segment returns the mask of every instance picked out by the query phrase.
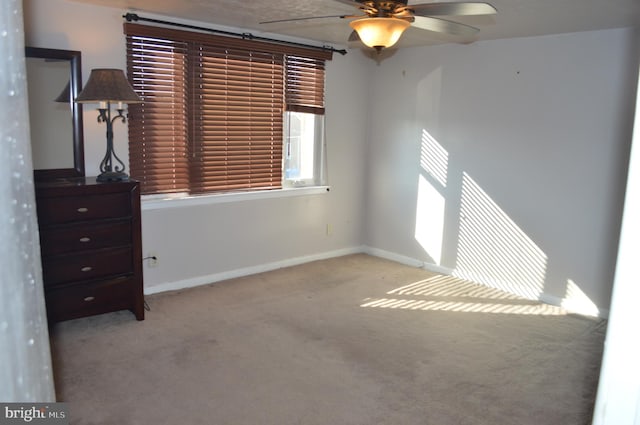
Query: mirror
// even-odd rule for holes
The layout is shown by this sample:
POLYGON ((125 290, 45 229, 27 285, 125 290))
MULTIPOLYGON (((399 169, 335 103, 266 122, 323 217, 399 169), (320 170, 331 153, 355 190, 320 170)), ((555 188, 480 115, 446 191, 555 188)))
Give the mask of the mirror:
POLYGON ((35 180, 43 180, 85 176, 82 107, 73 101, 81 90, 81 53, 77 51, 29 47, 25 48, 32 153, 35 180))

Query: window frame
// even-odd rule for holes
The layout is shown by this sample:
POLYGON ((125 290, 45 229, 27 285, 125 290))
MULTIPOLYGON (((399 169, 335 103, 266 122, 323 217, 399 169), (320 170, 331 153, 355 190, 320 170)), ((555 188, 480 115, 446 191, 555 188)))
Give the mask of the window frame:
MULTIPOLYGON (((270 187, 243 188, 238 191, 251 193, 267 190, 281 191, 298 185, 288 185, 284 175, 284 151, 287 140, 284 127, 286 115, 291 111, 299 111, 321 113, 323 122, 324 106, 325 61, 331 59, 333 52, 326 50, 317 50, 295 46, 289 46, 265 42, 240 39, 197 32, 177 30, 167 28, 129 23, 124 23, 124 30, 127 40, 127 67, 130 77, 134 74, 133 84, 136 88, 136 73, 131 55, 131 41, 138 37, 158 38, 178 43, 188 43, 186 61, 194 53, 189 50, 199 43, 204 43, 210 46, 213 43, 224 43, 223 50, 241 50, 252 49, 256 51, 271 53, 277 57, 282 54, 283 62, 287 62, 289 57, 294 58, 296 64, 308 62, 320 64, 320 69, 309 74, 304 67, 296 75, 296 88, 309 82, 321 87, 320 103, 317 98, 310 101, 304 98, 297 104, 293 102, 285 103, 289 96, 286 63, 283 63, 282 88, 282 108, 280 115, 282 130, 278 142, 281 156, 279 160, 279 181, 270 187), (321 76, 321 81, 313 81, 314 72, 321 76)), ((142 191, 145 198, 160 199, 167 199, 238 192, 235 188, 210 191, 193 190, 193 183, 185 190, 142 191)), ((312 185, 322 187, 326 176, 324 150, 324 132, 321 131, 314 143, 314 172, 317 176, 314 182, 305 182, 305 186, 312 185)), ((194 118, 187 115, 192 111, 188 109, 186 117, 189 126, 186 144, 194 144, 193 123, 194 118)), ((191 77, 193 62, 187 62, 185 80, 191 77)), ((136 112, 135 107, 134 105, 130 119, 130 126, 135 129, 136 112), (135 124, 131 124, 132 118, 135 124)), ((134 138, 130 138, 130 146, 138 141, 134 138)), ((189 97, 193 93, 187 93, 187 103, 192 101, 189 97)), ((191 168, 193 160, 188 160, 191 168)), ((132 171, 132 179, 137 177, 132 171)), ((133 170, 137 168, 129 166, 133 170)))
POLYGON ((291 114, 301 113, 310 115, 314 117, 313 130, 313 168, 314 172, 312 178, 289 178, 287 175, 288 155, 288 151, 291 147, 291 137, 290 132, 285 130, 286 136, 284 137, 283 156, 283 188, 291 188, 313 186, 322 186, 326 185, 326 149, 324 133, 325 131, 325 116, 308 112, 286 111, 284 119, 284 129, 290 128, 291 114))

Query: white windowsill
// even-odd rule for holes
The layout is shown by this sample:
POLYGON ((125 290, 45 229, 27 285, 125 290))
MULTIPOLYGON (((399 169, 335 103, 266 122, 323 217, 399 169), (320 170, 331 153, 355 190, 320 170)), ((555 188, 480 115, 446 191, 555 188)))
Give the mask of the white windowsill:
POLYGON ((162 195, 143 195, 141 198, 141 210, 153 210, 167 208, 201 205, 210 205, 214 204, 265 199, 279 198, 326 193, 330 191, 330 186, 313 186, 311 187, 288 188, 282 189, 247 192, 224 193, 204 195, 174 195, 170 194, 162 195))

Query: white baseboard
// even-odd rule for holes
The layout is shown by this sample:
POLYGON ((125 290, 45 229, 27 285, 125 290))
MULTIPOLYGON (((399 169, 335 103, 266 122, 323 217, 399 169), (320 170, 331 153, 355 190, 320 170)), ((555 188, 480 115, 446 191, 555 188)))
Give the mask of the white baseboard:
POLYGON ((366 252, 362 246, 358 246, 316 254, 287 259, 280 261, 243 268, 186 279, 178 281, 162 283, 144 288, 144 294, 149 295, 164 292, 185 289, 204 285, 230 279, 247 276, 255 274, 298 265, 314 261, 327 259, 337 257, 366 252))
POLYGON ((424 263, 423 261, 384 250, 367 246, 363 246, 363 253, 382 258, 399 263, 410 266, 419 268, 423 267, 424 263))
POLYGON ((561 298, 546 293, 540 294, 539 300, 544 303, 562 307, 568 312, 577 314, 585 316, 596 317, 603 319, 607 319, 609 315, 609 310, 607 309, 598 308, 597 314, 594 315, 593 308, 594 310, 595 306, 586 311, 581 305, 571 305, 561 298))
POLYGON ((423 269, 437 273, 443 274, 444 275, 455 276, 455 270, 449 268, 434 264, 430 263, 425 263, 422 267, 423 269))
POLYGON ((410 266, 421 268, 437 273, 448 275, 454 275, 454 270, 431 263, 426 262, 410 257, 404 256, 388 251, 370 247, 368 246, 364 246, 364 253, 374 256, 386 259, 410 266))
MULTIPOLYGON (((455 270, 438 265, 388 251, 364 245, 294 258, 212 274, 173 282, 163 283, 144 288, 145 295, 190 288, 226 280, 303 264, 310 262, 354 254, 364 253, 413 267, 420 268, 444 275, 459 277, 455 270)), ((552 305, 562 307, 573 313, 584 314, 584 312, 571 310, 570 306, 563 305, 563 299, 549 294, 544 293, 537 297, 539 301, 552 305)), ((605 309, 600 309, 597 316, 601 318, 608 318, 609 311, 605 309)), ((476 279, 470 279, 475 282, 486 286, 493 287, 476 279)), ((514 294, 521 296, 523 294, 514 294)))

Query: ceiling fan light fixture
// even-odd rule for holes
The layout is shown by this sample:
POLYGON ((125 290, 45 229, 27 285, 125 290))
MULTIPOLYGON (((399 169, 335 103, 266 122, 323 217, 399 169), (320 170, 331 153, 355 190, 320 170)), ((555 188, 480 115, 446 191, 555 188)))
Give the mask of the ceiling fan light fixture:
POLYGON ((408 21, 391 17, 367 17, 352 21, 349 24, 357 33, 363 43, 369 47, 379 50, 383 48, 387 48, 393 46, 399 39, 403 33, 410 25, 408 21))

